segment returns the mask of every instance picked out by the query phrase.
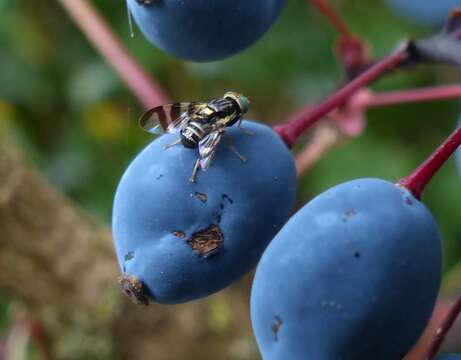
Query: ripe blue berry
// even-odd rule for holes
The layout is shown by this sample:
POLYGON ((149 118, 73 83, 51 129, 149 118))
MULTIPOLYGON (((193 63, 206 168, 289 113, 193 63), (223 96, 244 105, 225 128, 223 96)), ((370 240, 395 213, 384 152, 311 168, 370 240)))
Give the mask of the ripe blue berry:
POLYGON ((286 221, 293 206, 296 186, 296 174, 292 155, 278 135, 265 125, 244 121, 241 127, 254 134, 250 136, 234 126, 228 128, 217 150, 216 155, 209 169, 198 172, 196 183, 192 183, 188 180, 197 157, 197 150, 178 145, 165 150, 163 146, 177 140, 178 134, 161 136, 146 147, 129 166, 121 180, 116 193, 113 211, 113 234, 118 259, 123 272, 122 284, 126 293, 141 303, 148 303, 149 299, 166 304, 178 303, 206 296, 225 287, 249 271, 257 262, 268 243, 286 221), (237 150, 248 159, 244 164, 226 145, 231 140, 237 150))
POLYGON ((461 360, 461 355, 453 354, 444 354, 446 355, 442 355, 436 358, 436 360, 461 360))
POLYGON ((146 38, 155 45, 166 52, 179 58, 196 61, 210 61, 222 59, 241 51, 255 42, 267 31, 280 14, 287 0, 195 0, 191 1, 177 0, 154 0, 150 1, 136 0, 127 0, 129 9, 135 21, 146 38))
POLYGON ((386 0, 391 9, 397 14, 413 22, 423 25, 440 25, 446 20, 450 12, 455 8, 461 6, 461 0, 386 0))
POLYGON ((374 360, 400 360, 418 339, 430 318, 440 284, 441 272, 441 244, 436 224, 427 208, 408 191, 385 180, 366 178, 343 183, 317 196, 292 217, 267 247, 257 268, 251 295, 251 319, 258 345, 264 360, 306 359, 327 360, 335 359, 374 360))

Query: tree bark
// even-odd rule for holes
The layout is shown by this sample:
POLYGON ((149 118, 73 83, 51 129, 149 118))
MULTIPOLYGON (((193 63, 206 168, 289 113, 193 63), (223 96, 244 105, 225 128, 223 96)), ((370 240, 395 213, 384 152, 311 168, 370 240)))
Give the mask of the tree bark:
POLYGON ((53 188, 39 173, 26 163, 10 143, 3 141, 0 145, 0 290, 15 299, 19 299, 31 309, 44 328, 50 349, 50 357, 54 359, 153 359, 164 360, 213 359, 246 360, 259 358, 249 325, 248 302, 250 276, 228 289, 205 300, 172 306, 151 305, 147 307, 133 304, 122 295, 117 282, 120 271, 117 264, 109 230, 93 222, 73 203, 53 188))

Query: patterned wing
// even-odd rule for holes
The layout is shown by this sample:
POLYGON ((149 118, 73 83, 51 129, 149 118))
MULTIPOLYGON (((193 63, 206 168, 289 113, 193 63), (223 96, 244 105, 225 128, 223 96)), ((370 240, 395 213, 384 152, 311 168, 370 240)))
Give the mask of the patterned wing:
POLYGON ((177 103, 155 107, 145 112, 139 119, 139 126, 148 132, 155 134, 160 134, 164 132, 169 133, 174 133, 179 131, 189 123, 189 115, 195 112, 198 103, 194 102, 181 102, 177 103))
POLYGON ((222 131, 214 131, 209 134, 199 142, 199 146, 200 168, 204 170, 208 169, 210 165, 216 151, 218 145, 222 137, 223 133, 222 131))

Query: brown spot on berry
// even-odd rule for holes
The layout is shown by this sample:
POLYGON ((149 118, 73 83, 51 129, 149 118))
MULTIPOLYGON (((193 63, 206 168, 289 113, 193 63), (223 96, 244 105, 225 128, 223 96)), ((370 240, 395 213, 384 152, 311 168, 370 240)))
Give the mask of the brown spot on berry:
POLYGON ((271 328, 273 333, 274 333, 274 340, 277 341, 278 341, 278 333, 282 324, 282 320, 277 316, 275 316, 275 320, 271 328))
POLYGON ((143 283, 137 277, 124 274, 119 278, 119 282, 121 286, 123 293, 128 297, 135 303, 139 305, 145 305, 145 306, 149 305, 149 299, 145 293, 143 283))
POLYGON ((196 232, 187 242, 196 253, 200 256, 205 257, 209 255, 220 247, 224 241, 224 237, 221 230, 219 226, 213 224, 207 228, 203 230, 196 232))
POLYGON ((345 212, 342 220, 344 221, 342 222, 345 222, 350 219, 355 215, 357 214, 357 211, 354 209, 350 209, 352 210, 349 210, 345 212))
POLYGON ((173 231, 172 234, 177 237, 179 238, 183 238, 187 235, 182 231, 173 231))
POLYGON ((346 211, 344 215, 348 218, 350 218, 354 216, 357 212, 355 209, 351 209, 351 210, 346 211))
POLYGON ((206 203, 208 199, 208 196, 206 194, 198 192, 194 192, 196 193, 194 194, 196 198, 200 201, 204 203, 206 203))
POLYGON ((125 253, 124 260, 127 261, 134 259, 135 255, 135 252, 133 251, 129 251, 126 255, 125 253))

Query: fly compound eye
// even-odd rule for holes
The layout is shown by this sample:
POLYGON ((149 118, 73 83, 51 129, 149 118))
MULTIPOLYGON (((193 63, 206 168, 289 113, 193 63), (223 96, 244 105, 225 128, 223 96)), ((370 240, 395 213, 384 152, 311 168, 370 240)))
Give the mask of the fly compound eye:
POLYGON ((241 112, 244 113, 248 112, 249 104, 250 103, 249 99, 245 96, 239 93, 231 91, 224 93, 224 98, 228 98, 234 100, 239 106, 241 112))
POLYGON ((239 100, 238 102, 240 106, 242 113, 247 113, 249 108, 250 101, 249 101, 248 97, 241 95, 239 96, 239 100))

